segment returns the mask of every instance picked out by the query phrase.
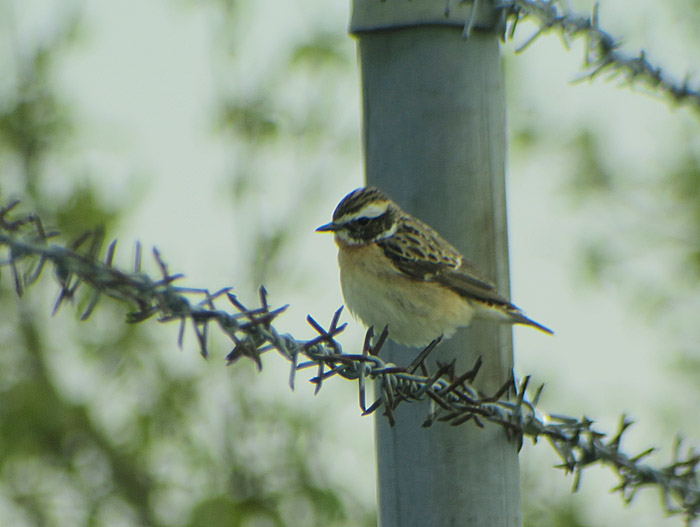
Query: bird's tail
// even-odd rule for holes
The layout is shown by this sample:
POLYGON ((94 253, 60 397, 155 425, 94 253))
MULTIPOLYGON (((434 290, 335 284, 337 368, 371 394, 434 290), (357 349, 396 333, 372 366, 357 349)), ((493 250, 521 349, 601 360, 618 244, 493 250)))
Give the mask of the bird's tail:
POLYGON ((518 310, 519 311, 511 311, 510 314, 512 318, 514 323, 532 326, 548 334, 553 335, 554 333, 551 329, 525 316, 522 312, 518 310))

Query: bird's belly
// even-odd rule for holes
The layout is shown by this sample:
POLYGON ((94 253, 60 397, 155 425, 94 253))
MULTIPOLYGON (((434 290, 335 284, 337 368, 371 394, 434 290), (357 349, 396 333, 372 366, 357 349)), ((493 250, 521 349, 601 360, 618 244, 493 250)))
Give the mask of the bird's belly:
POLYGON ((439 336, 451 337, 458 327, 469 325, 475 310, 457 294, 439 284, 410 279, 396 270, 382 255, 371 253, 377 247, 368 247, 354 252, 361 254, 347 254, 339 256, 340 261, 342 290, 346 305, 366 326, 374 326, 375 334, 382 331, 388 325, 389 337, 400 344, 422 348, 439 336))

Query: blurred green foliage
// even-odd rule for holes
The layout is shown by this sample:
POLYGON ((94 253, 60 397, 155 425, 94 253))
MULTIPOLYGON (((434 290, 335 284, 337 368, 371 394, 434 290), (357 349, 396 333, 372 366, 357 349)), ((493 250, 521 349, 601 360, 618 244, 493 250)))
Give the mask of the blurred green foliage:
POLYGON ((572 168, 568 192, 581 198, 591 197, 595 192, 610 192, 614 190, 613 186, 614 182, 613 177, 604 165, 604 159, 600 154, 594 134, 590 130, 582 129, 574 141, 577 158, 572 168))
POLYGON ((670 164, 662 167, 650 178, 643 179, 632 170, 612 169, 605 165, 611 163, 607 145, 597 144, 591 132, 584 130, 567 146, 575 152, 576 159, 567 181, 561 187, 575 206, 584 210, 588 207, 598 210, 597 219, 580 243, 579 274, 590 283, 607 284, 635 301, 631 303, 638 315, 658 318, 663 311, 670 312, 669 302, 680 304, 689 297, 700 293, 700 155, 692 140, 679 144, 670 164), (653 274, 648 262, 652 262, 659 271, 653 274))
MULTIPOLYGON (((232 199, 238 211, 235 220, 253 234, 253 247, 248 267, 250 274, 245 279, 253 291, 262 283, 278 289, 286 286, 303 287, 303 277, 291 275, 284 264, 290 257, 307 212, 311 210, 309 200, 322 194, 324 185, 337 186, 342 172, 333 167, 346 165, 342 156, 350 156, 356 160, 360 154, 359 137, 355 126, 348 127, 338 116, 338 107, 350 104, 341 88, 347 88, 341 81, 354 66, 350 57, 353 48, 346 35, 331 32, 326 28, 312 26, 309 32, 287 46, 280 46, 269 62, 260 63, 244 54, 234 53, 249 37, 245 15, 226 18, 218 37, 224 71, 250 73, 245 75, 219 76, 220 98, 215 120, 215 130, 231 143, 230 173, 227 179, 232 199), (273 220, 259 221, 270 200, 270 189, 284 186, 289 189, 283 202, 275 205, 285 207, 285 213, 275 214, 273 220), (279 164, 284 165, 287 172, 295 174, 293 184, 287 184, 279 172, 279 164), (275 281, 280 277, 284 277, 283 284, 275 281)), ((239 5, 238 14, 246 11, 239 5)))
POLYGON ((523 527, 593 527, 581 507, 576 500, 568 500, 558 501, 550 500, 545 503, 538 506, 534 506, 529 504, 524 507, 523 527))
MULTIPOLYGON (((87 323, 80 323, 70 307, 64 307, 54 319, 49 318, 51 296, 56 294, 56 284, 46 278, 18 300, 5 272, 0 283, 0 447, 0 524, 18 526, 182 525, 197 526, 315 526, 374 525, 374 513, 330 479, 318 454, 321 420, 289 404, 262 396, 252 364, 227 371, 225 399, 213 404, 210 377, 220 371, 202 362, 202 368, 182 371, 173 345, 163 348, 149 328, 124 324, 123 309, 104 301, 87 323)), ((100 225, 110 234, 128 208, 127 204, 106 206, 99 190, 69 174, 63 175, 71 190, 56 196, 42 183, 57 175, 50 162, 58 158, 80 123, 56 90, 54 74, 63 52, 70 48, 79 25, 76 19, 53 33, 52 41, 18 53, 18 62, 0 67, 14 78, 13 89, 0 95, 0 166, 11 178, 27 210, 36 211, 68 240, 100 225)), ((223 126, 230 128, 232 140, 255 146, 255 156, 265 156, 265 143, 278 141, 282 133, 270 93, 261 89, 258 100, 233 94, 222 104, 223 126)), ((286 242, 287 230, 281 228, 253 242, 252 274, 262 281, 286 242)), ((310 61, 330 60, 336 52, 330 39, 305 44, 290 54, 288 68, 306 68, 310 61)), ((238 11, 221 1, 222 16, 236 16, 238 11)), ((10 199, 0 186, 0 201, 10 199)))

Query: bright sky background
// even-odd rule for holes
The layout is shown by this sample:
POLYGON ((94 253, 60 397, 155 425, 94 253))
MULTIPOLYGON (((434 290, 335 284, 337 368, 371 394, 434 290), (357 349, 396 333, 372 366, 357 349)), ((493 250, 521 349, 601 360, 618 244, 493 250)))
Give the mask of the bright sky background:
MULTIPOLYGON (((274 65, 279 50, 319 23, 338 34, 347 31, 347 3, 312 0, 254 2, 239 40, 245 45, 234 72, 216 71, 222 64, 212 52, 220 31, 215 9, 162 0, 120 2, 94 1, 82 4, 83 34, 56 71, 63 95, 76 107, 82 129, 67 166, 57 166, 51 185, 60 194, 69 175, 98 180, 106 200, 119 204, 137 189, 134 209, 118 235, 124 248, 137 239, 147 247, 156 244, 173 268, 187 274, 187 284, 215 289, 229 285, 245 288, 237 277, 239 239, 245 239, 246 222, 270 222, 281 214, 290 214, 285 201, 295 187, 295 173, 279 165, 279 182, 244 214, 233 209, 226 181, 232 159, 231 144, 212 132, 220 79, 233 76, 244 90, 263 74, 255 65, 274 65)), ((632 451, 659 445, 665 463, 676 428, 660 428, 663 406, 695 410, 697 393, 676 379, 665 344, 668 326, 660 330, 643 318, 609 284, 592 289, 577 276, 578 241, 597 231, 620 235, 609 215, 593 206, 576 209, 562 189, 572 158, 564 147, 582 121, 613 151, 611 170, 635 170, 642 181, 664 164, 675 143, 690 136, 697 146, 698 127, 687 109, 669 110, 666 103, 598 79, 593 83, 569 84, 579 73, 582 51, 578 43, 568 53, 554 35, 537 40, 525 53, 513 56, 514 44, 506 44, 510 123, 514 129, 530 122, 552 140, 529 153, 511 152, 509 163, 509 212, 513 300, 537 320, 555 329, 553 339, 527 328, 515 328, 517 370, 547 384, 544 407, 550 411, 597 419, 601 430, 612 431, 623 412, 640 421, 627 444, 632 451)), ((346 72, 342 127, 357 129, 358 139, 354 159, 343 157, 337 170, 329 161, 327 182, 299 221, 298 250, 289 261, 289 273, 319 277, 302 288, 285 287, 280 279, 271 291, 274 304, 291 303, 291 310, 279 323, 301 339, 311 335, 303 320, 308 312, 325 321, 342 302, 336 276, 335 249, 330 238, 314 234, 313 228, 327 221, 338 199, 362 183, 357 67, 346 72)), ((359 417, 353 387, 327 387, 314 399, 308 386, 288 394, 285 366, 265 368, 268 384, 310 408, 341 408, 337 430, 329 432, 329 438, 353 454, 337 473, 362 491, 369 503, 374 499, 371 419, 359 417)), ((699 52, 683 47, 685 29, 654 1, 639 2, 632 12, 624 0, 606 0, 601 7, 602 25, 623 36, 629 49, 650 48, 652 57, 682 77, 686 68, 700 64, 699 52)), ((680 518, 665 519, 656 496, 625 510, 618 497, 608 494, 615 481, 605 471, 595 469, 584 475, 581 498, 597 504, 590 513, 602 525, 624 524, 641 526, 680 525, 680 518)), ((14 4, 15 34, 29 42, 39 37, 78 2, 23 1, 14 4)), ((523 465, 540 473, 536 483, 566 493, 572 481, 549 467, 557 462, 545 443, 524 450, 523 465)), ((348 350, 358 347, 363 331, 353 322, 343 342, 348 350)), ((681 432, 700 441, 696 412, 681 432)), ((177 357, 190 367, 201 367, 193 347, 177 357)), ((523 41, 533 28, 523 24, 515 41, 523 41)), ((630 265, 659 265, 642 257, 630 265)), ((176 328, 162 331, 172 345, 176 328)), ((353 55, 354 42, 347 37, 348 54, 353 55)))

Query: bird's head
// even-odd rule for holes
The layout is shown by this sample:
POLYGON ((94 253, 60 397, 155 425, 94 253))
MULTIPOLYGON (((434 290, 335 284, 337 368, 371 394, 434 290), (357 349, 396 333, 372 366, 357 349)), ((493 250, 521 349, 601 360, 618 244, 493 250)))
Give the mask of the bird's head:
POLYGON ((363 187, 355 190, 343 198, 336 208, 333 214, 333 221, 316 229, 317 232, 334 232, 337 240, 353 245, 365 245, 392 236, 396 231, 402 213, 400 208, 381 191, 372 187, 363 187))

